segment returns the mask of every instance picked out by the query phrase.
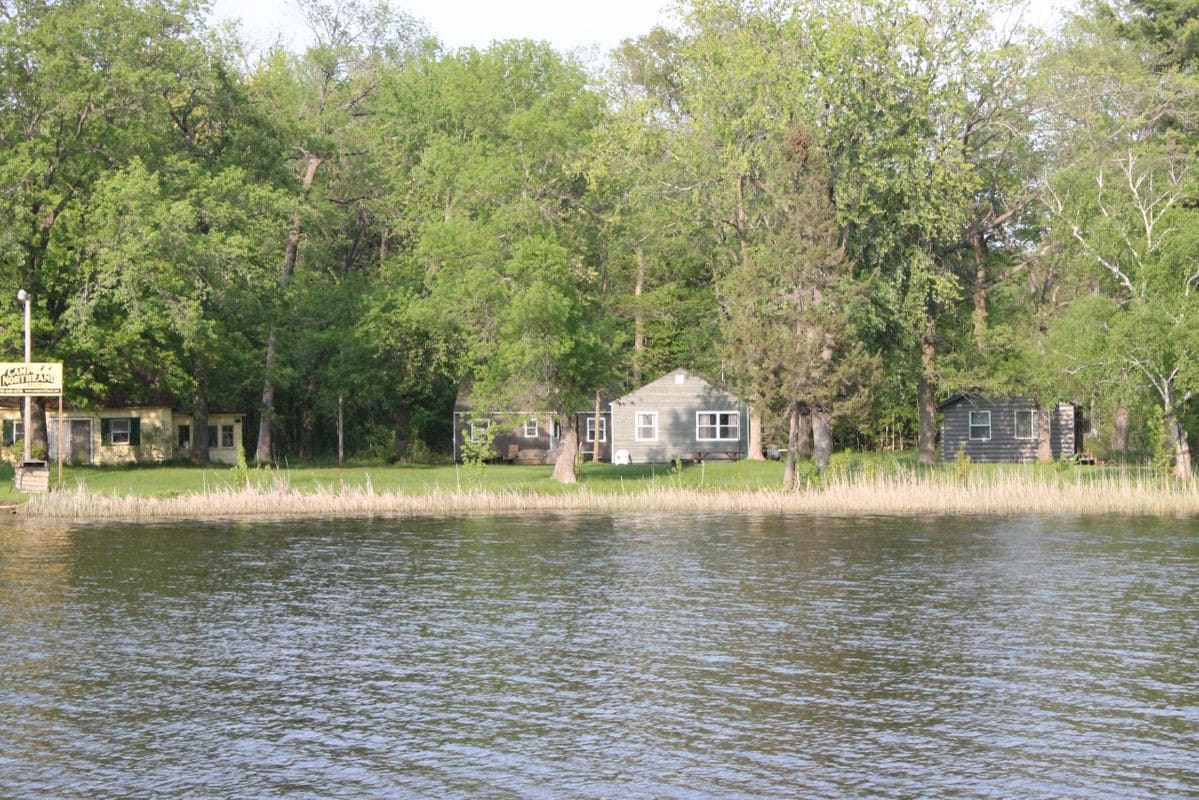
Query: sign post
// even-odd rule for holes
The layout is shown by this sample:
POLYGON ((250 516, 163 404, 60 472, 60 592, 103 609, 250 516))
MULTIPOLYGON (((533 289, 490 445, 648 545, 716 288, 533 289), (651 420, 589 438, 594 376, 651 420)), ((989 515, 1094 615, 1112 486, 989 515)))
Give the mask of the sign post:
POLYGON ((16 473, 17 489, 24 491, 46 491, 49 477, 46 461, 33 461, 30 450, 31 397, 59 396, 58 472, 61 482, 63 467, 63 397, 62 364, 57 362, 26 362, 22 363, 12 362, 0 362, 0 396, 24 396, 24 419, 23 423, 24 457, 16 473))

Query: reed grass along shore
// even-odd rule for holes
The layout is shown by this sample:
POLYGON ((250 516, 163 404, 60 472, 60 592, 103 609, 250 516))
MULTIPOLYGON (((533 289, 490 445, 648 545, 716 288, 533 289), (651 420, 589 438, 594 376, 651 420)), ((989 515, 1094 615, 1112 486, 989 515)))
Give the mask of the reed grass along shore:
POLYGON ((88 491, 84 486, 30 497, 21 513, 48 518, 188 518, 260 516, 419 515, 478 513, 578 512, 741 513, 929 515, 944 514, 1199 515, 1199 487, 1196 483, 1116 474, 1084 480, 1001 473, 959 481, 947 473, 929 474, 902 473, 870 476, 852 475, 827 480, 798 490, 701 488, 655 484, 599 492, 584 485, 572 491, 541 491, 526 489, 430 488, 424 491, 376 490, 370 485, 324 486, 299 491, 281 477, 268 485, 245 485, 162 497, 111 494, 88 491))

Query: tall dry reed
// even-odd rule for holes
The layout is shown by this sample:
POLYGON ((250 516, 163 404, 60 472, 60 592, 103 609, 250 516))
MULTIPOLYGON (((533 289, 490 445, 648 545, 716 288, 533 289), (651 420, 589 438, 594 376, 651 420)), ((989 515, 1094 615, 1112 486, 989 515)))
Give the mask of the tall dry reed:
POLYGON ((603 512, 857 514, 919 515, 944 514, 1199 515, 1199 485, 1189 482, 1116 475, 1087 480, 1005 474, 959 482, 952 475, 902 474, 840 477, 795 491, 769 490, 728 491, 652 486, 619 493, 596 492, 583 487, 576 491, 547 493, 518 491, 434 490, 418 493, 376 492, 370 487, 328 487, 302 493, 280 481, 268 488, 247 487, 159 498, 89 493, 85 487, 30 497, 21 512, 33 516, 64 518, 201 518, 254 516, 417 515, 575 511, 603 512))

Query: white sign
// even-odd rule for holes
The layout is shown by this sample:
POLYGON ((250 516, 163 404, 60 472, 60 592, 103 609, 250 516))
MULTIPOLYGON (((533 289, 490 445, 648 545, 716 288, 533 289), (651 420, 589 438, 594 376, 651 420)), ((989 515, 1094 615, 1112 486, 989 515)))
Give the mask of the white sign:
POLYGON ((0 362, 0 396, 48 396, 61 394, 63 388, 61 363, 42 362, 34 363, 12 362, 0 362))

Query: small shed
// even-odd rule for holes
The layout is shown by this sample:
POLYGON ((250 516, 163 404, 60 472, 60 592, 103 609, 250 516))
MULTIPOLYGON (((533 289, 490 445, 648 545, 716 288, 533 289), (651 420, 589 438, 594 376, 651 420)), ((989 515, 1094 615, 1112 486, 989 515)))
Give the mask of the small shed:
POLYGON ((744 458, 748 451, 748 406, 724 387, 698 373, 684 369, 677 369, 611 402, 613 452, 626 450, 632 463, 667 463, 677 458, 691 460, 744 458))
MULTIPOLYGON (((1036 461, 1041 429, 1040 412, 1036 403, 1026 397, 992 398, 970 393, 958 393, 951 396, 938 406, 943 415, 941 430, 941 453, 944 460, 953 460, 960 450, 974 461, 982 463, 1031 463, 1036 461)), ((1082 452, 1084 422, 1080 405, 1061 403, 1052 407, 1050 423, 1050 447, 1053 458, 1071 457, 1082 452)))
MULTIPOLYGON (((493 456, 487 460, 517 461, 517 453, 544 452, 546 461, 552 462, 559 448, 561 432, 559 421, 555 413, 543 410, 515 411, 480 410, 472 408, 468 398, 460 396, 453 413, 453 455, 455 462, 463 459, 465 444, 483 442, 488 428, 495 426, 491 447, 493 456)), ((580 454, 585 460, 591 460, 594 450, 598 447, 600 460, 609 460, 611 453, 610 433, 611 415, 608 404, 603 403, 598 423, 593 410, 575 412, 580 454)))

